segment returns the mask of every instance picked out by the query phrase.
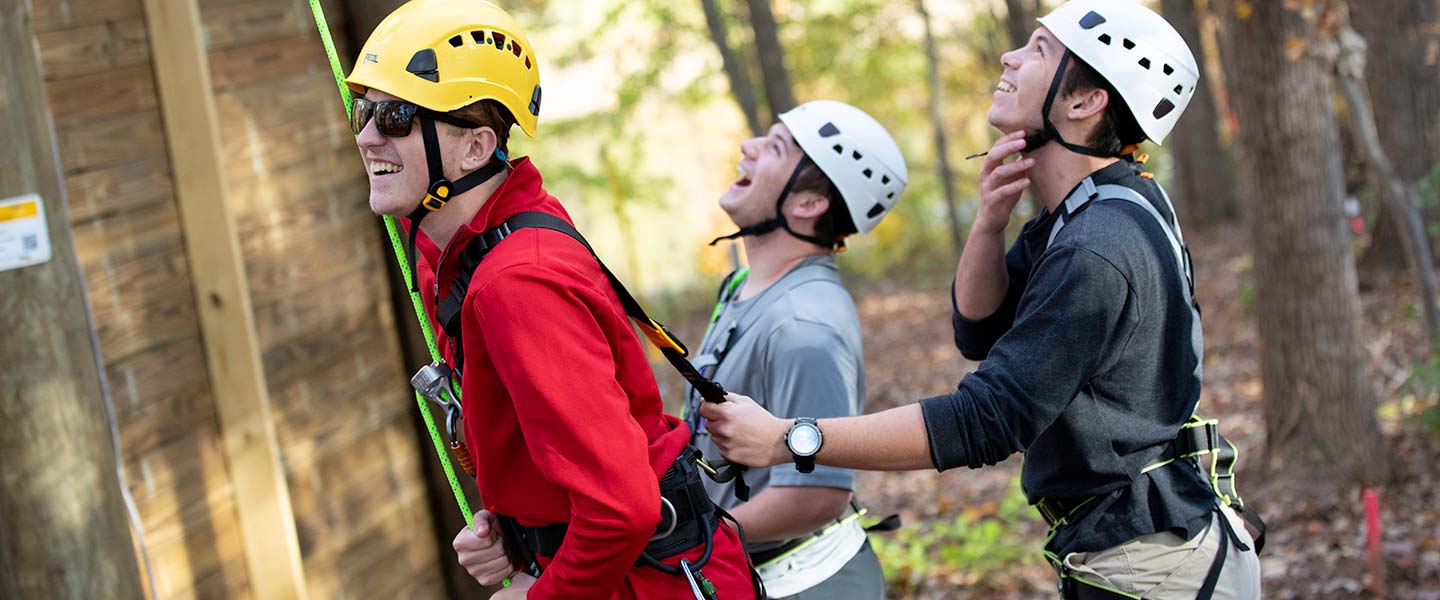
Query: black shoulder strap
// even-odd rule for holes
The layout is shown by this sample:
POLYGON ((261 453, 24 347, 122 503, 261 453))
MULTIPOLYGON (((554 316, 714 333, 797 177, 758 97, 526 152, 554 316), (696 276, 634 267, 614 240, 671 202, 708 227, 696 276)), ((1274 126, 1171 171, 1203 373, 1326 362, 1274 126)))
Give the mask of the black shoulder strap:
POLYGON ((546 229, 567 235, 590 251, 611 284, 628 316, 637 323, 646 336, 686 380, 696 388, 707 401, 723 403, 725 391, 719 384, 704 377, 687 359, 689 351, 664 325, 650 317, 634 297, 599 258, 585 239, 572 225, 559 217, 547 213, 530 211, 516 214, 500 225, 473 238, 459 256, 460 268, 446 295, 437 300, 437 316, 443 328, 456 342, 456 362, 461 362, 462 345, 461 340, 460 313, 473 273, 485 256, 497 245, 516 231, 529 228, 546 229))
MULTIPOLYGON (((565 220, 547 213, 528 211, 514 215, 498 226, 471 239, 458 258, 460 267, 450 288, 444 296, 437 299, 437 318, 452 341, 456 365, 451 367, 463 377, 463 336, 460 314, 474 272, 484 257, 506 238, 519 230, 529 228, 547 229, 567 235, 590 251, 616 293, 626 313, 680 374, 709 402, 724 403, 726 392, 720 384, 702 375, 687 358, 689 351, 664 325, 649 316, 634 297, 599 258, 581 234, 565 220)), ((743 477, 745 466, 720 463, 713 466, 705 464, 717 481, 736 481, 735 494, 742 501, 749 500, 749 489, 743 477)))

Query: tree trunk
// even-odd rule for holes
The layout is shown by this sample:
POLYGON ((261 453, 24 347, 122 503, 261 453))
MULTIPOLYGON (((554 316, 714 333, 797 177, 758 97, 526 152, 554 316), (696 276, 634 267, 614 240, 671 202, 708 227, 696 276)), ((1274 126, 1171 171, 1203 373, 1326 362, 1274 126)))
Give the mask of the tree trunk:
MULTIPOLYGON (((1434 33, 1427 33, 1427 28, 1440 27, 1440 8, 1434 0, 1365 0, 1352 2, 1353 25, 1361 36, 1369 41, 1365 73, 1381 142, 1393 160, 1396 174, 1408 184, 1413 184, 1430 173, 1440 159, 1440 83, 1440 67, 1431 45, 1437 42, 1434 33)), ((1408 266, 1404 229, 1408 227, 1404 216, 1397 214, 1382 202, 1377 208, 1373 225, 1372 244, 1362 257, 1361 265, 1364 270, 1398 271, 1408 266)))
POLYGON ((1010 49, 1017 48, 1025 45, 1036 26, 1035 15, 1031 15, 1026 9, 1022 0, 1004 0, 1007 8, 1006 29, 1010 42, 1010 49))
POLYGON ((1361 345, 1359 304, 1355 267, 1343 216, 1339 137, 1330 76, 1325 66, 1310 58, 1287 60, 1287 40, 1300 39, 1310 33, 1301 17, 1276 2, 1217 1, 1216 5, 1224 16, 1226 41, 1234 55, 1247 59, 1227 63, 1228 85, 1240 124, 1238 145, 1253 249, 1266 432, 1271 464, 1284 465, 1287 473, 1348 489, 1355 483, 1384 481, 1391 465, 1375 418, 1376 396, 1365 371, 1366 355, 1361 345), (1248 9, 1237 15, 1237 4, 1248 9))
POLYGON ((1213 94, 1212 80, 1205 70, 1197 10, 1194 0, 1162 0, 1162 9, 1166 18, 1199 56, 1201 67, 1199 90, 1178 122, 1169 143, 1175 163, 1175 179, 1172 196, 1183 220, 1194 226, 1204 227, 1216 223, 1232 221, 1238 217, 1239 205, 1231 170, 1233 165, 1227 149, 1221 144, 1219 127, 1220 123, 1213 94))
POLYGON ((778 27, 772 11, 770 0, 747 0, 749 8, 749 17, 754 33, 754 44, 757 52, 762 73, 766 99, 771 112, 771 118, 794 107, 796 103, 784 58, 783 47, 778 36, 778 27))
MULTIPOLYGON (((393 10, 403 4, 406 0, 344 0, 342 11, 331 11, 327 4, 326 9, 327 14, 344 14, 345 29, 354 52, 351 54, 357 53, 374 28, 393 10)), ((352 64, 356 56, 347 56, 342 53, 341 58, 343 64, 352 64)))
POLYGON ((945 123, 942 116, 943 96, 943 84, 941 78, 937 51, 930 18, 924 0, 916 0, 915 5, 923 23, 925 38, 925 48, 927 59, 930 102, 930 114, 935 140, 938 176, 942 182, 952 243, 957 254, 964 248, 964 231, 959 217, 954 180, 949 160, 945 123))
MULTIPOLYGON (((27 0, 0 0, 0 71, 7 74, 7 84, 0 89, 0 129, 7 133, 6 150, 0 154, 0 200, 37 193, 41 201, 28 211, 13 207, 0 220, 12 226, 42 213, 50 247, 49 261, 0 272, 0 412, 0 541, 0 598, 140 598, 144 597, 117 472, 118 466, 86 301, 69 231, 57 152, 30 25, 31 14, 27 0)), ((16 239, 0 239, 0 254, 17 256, 16 239)))
POLYGON ((1366 153, 1369 179, 1385 206, 1400 224, 1399 230, 1407 252, 1408 261, 1418 285, 1418 300, 1423 309, 1431 348, 1440 348, 1440 309, 1437 305, 1436 274, 1428 241, 1419 209, 1420 201, 1415 186, 1407 179, 1399 175, 1379 135, 1364 79, 1365 41, 1347 25, 1340 29, 1338 35, 1339 58, 1335 63, 1336 75, 1347 104, 1347 113, 1359 147, 1366 153))
POLYGON ((715 0, 700 0, 705 15, 710 36, 721 56, 723 69, 729 82, 732 94, 745 117, 752 135, 761 136, 765 131, 764 126, 760 120, 756 98, 747 69, 731 47, 728 38, 728 29, 726 19, 719 9, 715 0))

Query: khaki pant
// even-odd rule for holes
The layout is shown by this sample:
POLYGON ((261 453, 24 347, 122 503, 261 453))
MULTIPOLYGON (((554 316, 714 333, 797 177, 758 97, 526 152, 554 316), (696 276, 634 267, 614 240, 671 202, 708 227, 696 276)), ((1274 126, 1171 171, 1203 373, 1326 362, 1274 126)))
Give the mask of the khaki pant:
POLYGON ((1213 563, 1219 543, 1228 543, 1224 566, 1213 595, 1214 600, 1252 600, 1261 597, 1260 568, 1253 542, 1242 521, 1230 508, 1224 507, 1212 520, 1211 525, 1188 541, 1168 531, 1145 535, 1115 547, 1097 552, 1068 554, 1063 561, 1072 576, 1148 600, 1195 599, 1213 563), (1243 552, 1233 544, 1218 521, 1219 513, 1226 517, 1239 538, 1251 549, 1243 552))

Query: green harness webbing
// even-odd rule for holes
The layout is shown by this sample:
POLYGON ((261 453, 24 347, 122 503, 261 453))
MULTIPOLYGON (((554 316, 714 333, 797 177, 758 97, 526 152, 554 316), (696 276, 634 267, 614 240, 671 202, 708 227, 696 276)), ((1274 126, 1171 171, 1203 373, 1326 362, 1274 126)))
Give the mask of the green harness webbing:
MULTIPOLYGON (((472 512, 455 472, 426 399, 417 391, 414 396, 457 504, 468 526, 472 524, 472 512)), ((344 82, 344 77, 321 5, 319 0, 309 0, 310 7, 333 73, 348 118, 351 110, 351 94, 344 82)), ((386 215, 383 219, 396 261, 406 282, 413 281, 410 266, 394 217, 386 215)), ((429 352, 433 361, 441 361, 429 320, 425 316, 423 302, 417 290, 410 288, 409 293, 414 313, 419 324, 429 352)), ((454 383, 452 392, 458 403, 460 396, 459 385, 454 383)))

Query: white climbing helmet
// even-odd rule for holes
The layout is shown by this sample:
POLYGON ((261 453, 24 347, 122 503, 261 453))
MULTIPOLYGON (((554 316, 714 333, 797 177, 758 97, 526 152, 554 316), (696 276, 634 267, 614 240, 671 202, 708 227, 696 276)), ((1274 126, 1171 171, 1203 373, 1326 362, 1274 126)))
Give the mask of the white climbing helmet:
POLYGON ((1195 93, 1199 77, 1199 67, 1192 51, 1179 33, 1160 15, 1133 0, 1071 0, 1039 20, 1076 56, 1091 66, 1114 87, 1128 105, 1137 122, 1148 138, 1159 145, 1166 138, 1195 93))
POLYGON ((898 146, 883 126, 864 111, 845 103, 831 100, 815 100, 798 106, 778 116, 779 120, 789 128, 797 144, 831 181, 844 199, 858 232, 863 234, 871 231, 894 206, 908 182, 907 166, 898 146))

